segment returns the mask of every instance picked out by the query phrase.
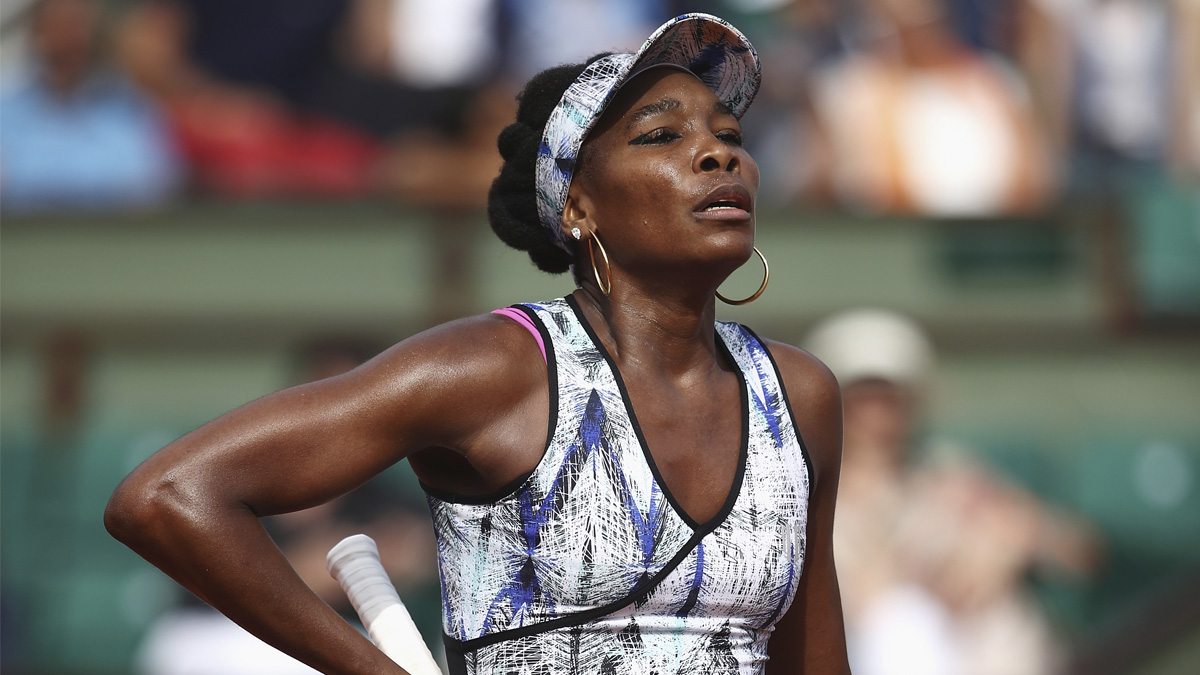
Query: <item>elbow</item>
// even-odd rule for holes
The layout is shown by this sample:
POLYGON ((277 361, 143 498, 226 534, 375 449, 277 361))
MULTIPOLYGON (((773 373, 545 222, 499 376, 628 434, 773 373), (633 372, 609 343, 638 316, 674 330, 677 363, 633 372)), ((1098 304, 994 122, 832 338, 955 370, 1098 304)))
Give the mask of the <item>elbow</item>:
POLYGON ((129 476, 119 485, 110 498, 105 509, 103 518, 104 526, 111 536, 130 547, 135 548, 139 537, 145 535, 160 518, 157 514, 163 509, 161 497, 155 496, 155 490, 134 476, 129 476))
POLYGON ((122 543, 128 543, 133 534, 139 530, 138 522, 146 518, 144 500, 138 496, 142 491, 131 485, 131 478, 126 478, 117 488, 111 496, 104 510, 103 519, 104 525, 109 534, 122 543))
POLYGON ((185 491, 168 475, 146 477, 135 471, 120 484, 110 498, 103 515, 104 526, 111 536, 140 554, 154 548, 155 542, 165 540, 171 531, 180 531, 186 529, 186 523, 195 520, 195 506, 188 503, 194 501, 183 498, 185 491))

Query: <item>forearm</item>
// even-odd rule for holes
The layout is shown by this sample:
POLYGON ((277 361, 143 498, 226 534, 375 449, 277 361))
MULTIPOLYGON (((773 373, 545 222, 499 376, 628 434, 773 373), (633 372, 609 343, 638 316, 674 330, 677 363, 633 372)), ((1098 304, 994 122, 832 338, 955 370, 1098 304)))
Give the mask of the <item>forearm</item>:
POLYGON ((131 477, 114 495, 105 514, 106 527, 118 539, 208 603, 263 640, 324 673, 399 673, 403 672, 305 585, 250 510, 241 506, 216 506, 216 501, 180 497, 191 490, 147 489, 131 477))

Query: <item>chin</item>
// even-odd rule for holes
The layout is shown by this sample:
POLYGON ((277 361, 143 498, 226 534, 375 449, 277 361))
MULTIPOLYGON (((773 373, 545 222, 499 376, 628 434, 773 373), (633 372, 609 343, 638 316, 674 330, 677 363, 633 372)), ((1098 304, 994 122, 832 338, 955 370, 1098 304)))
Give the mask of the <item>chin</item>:
POLYGON ((747 260, 752 256, 755 243, 754 230, 752 226, 745 229, 731 230, 720 233, 714 240, 714 246, 719 252, 720 257, 724 259, 736 259, 739 265, 747 260))
POLYGON ((721 276, 727 276, 745 264, 753 255, 753 239, 749 237, 729 237, 712 241, 712 245, 694 253, 688 257, 692 260, 688 265, 695 271, 704 270, 703 275, 713 274, 721 276))

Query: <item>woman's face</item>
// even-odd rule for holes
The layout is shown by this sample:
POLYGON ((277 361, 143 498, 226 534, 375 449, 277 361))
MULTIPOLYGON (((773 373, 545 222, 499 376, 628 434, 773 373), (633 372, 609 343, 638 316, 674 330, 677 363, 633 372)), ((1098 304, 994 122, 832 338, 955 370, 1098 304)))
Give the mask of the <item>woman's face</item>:
POLYGON ((677 272, 707 269, 728 272, 745 262, 753 248, 755 202, 759 181, 758 167, 742 145, 740 122, 697 77, 683 70, 663 67, 645 71, 626 84, 593 130, 583 150, 580 169, 573 180, 563 225, 569 230, 576 216, 585 215, 586 231, 597 231, 613 262, 627 270, 646 265, 658 270, 675 267, 677 272))

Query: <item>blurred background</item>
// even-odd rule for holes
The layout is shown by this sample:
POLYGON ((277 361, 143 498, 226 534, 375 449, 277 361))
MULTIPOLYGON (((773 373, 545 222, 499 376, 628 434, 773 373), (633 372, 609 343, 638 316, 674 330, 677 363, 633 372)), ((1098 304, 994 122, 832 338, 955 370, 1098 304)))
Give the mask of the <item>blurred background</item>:
MULTIPOLYGON (((1193 674, 1200 671, 1200 3, 1195 0, 718 0, 695 3, 646 0, 7 0, 0 11, 0 518, 0 664, 7 673, 189 675, 307 672, 248 639, 104 533, 100 514, 115 484, 144 457, 179 435, 248 400, 286 386, 340 372, 437 321, 570 292, 570 280, 542 274, 491 235, 482 207, 498 163, 494 137, 514 113, 513 94, 534 71, 608 50, 633 50, 664 19, 682 11, 712 11, 747 33, 764 60, 764 88, 744 121, 748 146, 762 168, 757 242, 772 264, 771 288, 755 304, 718 311, 770 337, 808 347, 833 367, 845 389, 846 441, 836 548, 856 674, 1193 674)), ((369 532, 436 652, 440 644, 435 559, 423 496, 406 465, 398 465, 344 500, 267 524, 306 580, 353 619, 323 570, 324 551, 350 532, 369 532)), ((727 296, 747 295, 760 280, 752 263, 725 284, 727 296)))

